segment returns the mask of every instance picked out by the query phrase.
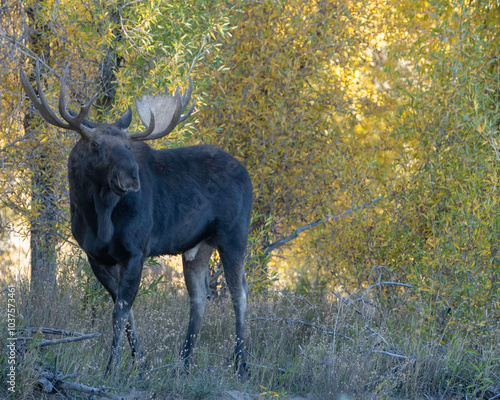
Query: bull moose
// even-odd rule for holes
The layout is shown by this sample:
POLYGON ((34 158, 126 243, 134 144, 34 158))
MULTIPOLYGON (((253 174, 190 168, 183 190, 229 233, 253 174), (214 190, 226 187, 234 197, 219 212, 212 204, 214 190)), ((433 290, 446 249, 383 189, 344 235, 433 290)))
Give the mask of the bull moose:
POLYGON ((192 79, 183 95, 177 88, 174 95, 146 95, 136 99, 137 112, 146 129, 142 132, 127 133, 127 129, 133 120, 130 108, 113 123, 99 123, 86 120, 97 94, 76 113, 66 108, 65 93, 69 64, 66 68, 60 85, 59 104, 59 117, 50 107, 44 95, 40 78, 40 68, 37 60, 35 70, 37 94, 21 68, 20 75, 22 85, 32 103, 47 122, 57 127, 78 132, 81 137, 70 153, 68 161, 71 225, 73 235, 86 254, 94 274, 110 295, 114 303, 112 346, 106 373, 115 371, 119 362, 123 331, 125 331, 134 356, 143 359, 143 353, 136 332, 132 307, 139 288, 144 261, 147 257, 182 254, 183 272, 190 300, 190 313, 187 334, 181 354, 184 368, 188 370, 192 352, 209 296, 208 279, 209 259, 216 248, 219 253, 235 312, 236 326, 235 367, 241 377, 246 368, 244 351, 245 317, 248 289, 245 277, 244 264, 252 203, 252 187, 248 172, 243 165, 228 153, 215 146, 201 145, 171 149, 156 150, 147 145, 144 141, 161 138, 167 135, 180 123, 188 118, 194 109, 194 102, 184 115, 192 94, 192 79))

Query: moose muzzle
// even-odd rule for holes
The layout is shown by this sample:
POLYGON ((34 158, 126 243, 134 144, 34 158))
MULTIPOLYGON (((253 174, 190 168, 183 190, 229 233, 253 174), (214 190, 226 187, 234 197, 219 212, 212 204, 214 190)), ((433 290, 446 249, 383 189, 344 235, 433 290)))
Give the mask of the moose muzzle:
POLYGON ((129 165, 125 166, 121 165, 117 165, 113 170, 112 178, 110 184, 112 191, 118 195, 123 196, 131 192, 136 192, 140 190, 140 184, 139 173, 137 164, 133 165, 129 165))

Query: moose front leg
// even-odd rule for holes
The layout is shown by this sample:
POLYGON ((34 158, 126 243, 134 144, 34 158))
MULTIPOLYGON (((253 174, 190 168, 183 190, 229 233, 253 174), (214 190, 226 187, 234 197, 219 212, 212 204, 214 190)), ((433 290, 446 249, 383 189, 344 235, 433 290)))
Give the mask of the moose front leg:
POLYGON ((132 350, 132 357, 136 358, 136 354, 139 360, 143 360, 143 355, 142 351, 137 335, 136 331, 135 322, 132 309, 130 309, 129 313, 129 317, 125 329, 127 334, 127 338, 130 346, 132 350))
POLYGON ((141 276, 143 258, 142 255, 131 258, 122 270, 118 286, 113 312, 113 336, 110 357, 106 369, 106 374, 113 373, 117 368, 120 358, 123 331, 127 328, 127 334, 129 343, 132 349, 132 355, 136 354, 142 359, 143 355, 135 329, 134 316, 133 318, 132 306, 139 288, 141 276))
POLYGON ((122 333, 127 323, 131 305, 125 300, 121 299, 116 301, 114 306, 112 319, 113 323, 113 334, 110 358, 109 359, 106 369, 106 375, 112 374, 116 371, 120 358, 121 353, 122 337, 122 333))

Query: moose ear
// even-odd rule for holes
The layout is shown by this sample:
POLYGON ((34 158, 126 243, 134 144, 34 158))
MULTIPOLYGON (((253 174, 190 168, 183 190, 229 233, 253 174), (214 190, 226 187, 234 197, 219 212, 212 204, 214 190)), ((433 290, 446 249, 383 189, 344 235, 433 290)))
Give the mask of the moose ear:
POLYGON ((114 124, 120 129, 125 132, 130 125, 132 120, 132 112, 130 108, 128 108, 128 110, 117 120, 116 120, 114 124))

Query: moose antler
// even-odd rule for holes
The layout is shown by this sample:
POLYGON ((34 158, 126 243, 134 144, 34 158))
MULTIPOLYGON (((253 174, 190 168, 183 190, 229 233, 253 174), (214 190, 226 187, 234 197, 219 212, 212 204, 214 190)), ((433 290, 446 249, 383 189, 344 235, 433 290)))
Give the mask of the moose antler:
POLYGON ((163 137, 167 135, 180 123, 187 119, 191 114, 195 105, 195 100, 185 115, 182 115, 190 100, 192 91, 192 79, 189 77, 189 86, 186 92, 182 95, 177 87, 174 96, 169 96, 166 88, 165 94, 153 96, 149 95, 143 95, 141 99, 136 98, 136 107, 140 118, 144 125, 149 128, 143 133, 134 133, 129 135, 129 139, 138 141, 151 140, 163 137))
MULTIPOLYGON (((165 136, 173 130, 175 126, 189 117, 193 110, 195 105, 194 101, 186 114, 182 115, 190 99, 192 91, 192 81, 190 77, 188 91, 182 95, 177 88, 174 97, 168 95, 167 91, 162 95, 155 96, 145 95, 140 99, 136 99, 137 110, 143 123, 147 127, 146 131, 128 134, 131 140, 151 140, 165 136)), ((35 76, 38 96, 35 92, 28 78, 21 68, 20 73, 21 84, 30 99, 44 119, 51 124, 58 127, 78 132, 83 137, 91 140, 94 136, 95 127, 85 119, 89 113, 90 109, 98 94, 94 95, 86 105, 82 106, 78 114, 66 109, 65 92, 69 63, 65 70, 60 86, 59 104, 58 109, 60 115, 65 122, 60 119, 50 107, 44 95, 40 78, 40 70, 39 61, 36 59, 35 76)))
POLYGON ((69 68, 69 64, 65 69, 60 89, 59 102, 59 112, 61 116, 67 123, 63 122, 54 112, 49 105, 44 95, 40 79, 40 72, 39 61, 36 59, 35 74, 38 96, 31 85, 28 78, 21 68, 20 75, 21 83, 26 93, 44 119, 51 124, 58 127, 75 131, 81 134, 83 137, 92 138, 94 129, 87 126, 83 125, 83 121, 88 114, 93 103, 97 96, 96 93, 86 105, 82 106, 80 112, 75 116, 70 115, 66 109, 65 98, 65 92, 67 75, 69 68))

